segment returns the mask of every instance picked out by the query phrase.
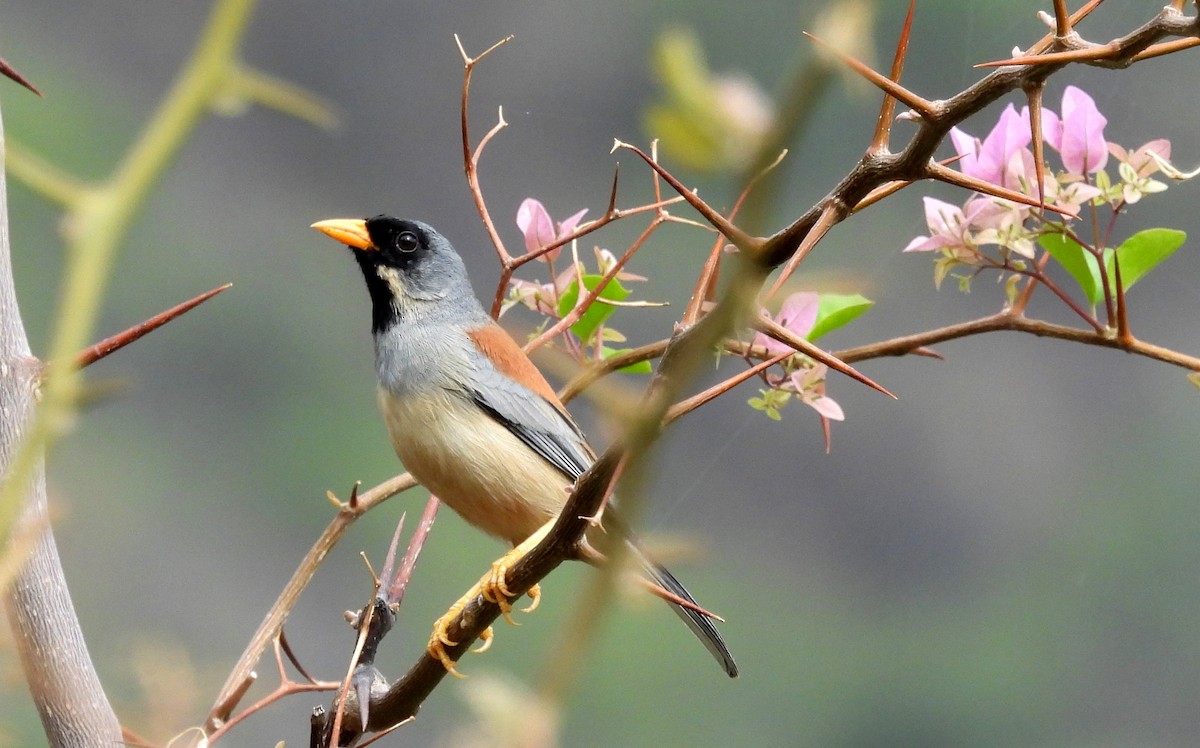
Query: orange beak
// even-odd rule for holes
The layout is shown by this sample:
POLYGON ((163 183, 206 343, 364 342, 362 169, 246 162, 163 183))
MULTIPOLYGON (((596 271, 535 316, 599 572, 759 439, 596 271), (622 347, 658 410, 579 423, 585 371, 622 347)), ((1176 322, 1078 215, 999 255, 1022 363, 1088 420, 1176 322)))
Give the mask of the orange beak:
POLYGON ((353 248, 361 250, 378 250, 371 241, 364 220, 358 219, 330 219, 312 223, 311 227, 337 241, 353 248))

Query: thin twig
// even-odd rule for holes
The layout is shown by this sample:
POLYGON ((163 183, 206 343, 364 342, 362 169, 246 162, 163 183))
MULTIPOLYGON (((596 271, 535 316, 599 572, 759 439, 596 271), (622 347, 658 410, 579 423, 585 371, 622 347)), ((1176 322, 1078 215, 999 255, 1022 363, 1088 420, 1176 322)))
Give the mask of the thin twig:
POLYGON ((238 702, 234 695, 241 688, 265 650, 281 629, 284 621, 295 606, 301 594, 313 577, 328 553, 357 519, 388 498, 418 485, 409 473, 403 473, 360 494, 355 505, 343 504, 340 509, 310 549, 270 609, 227 678, 205 721, 205 730, 210 734, 228 719, 238 702))

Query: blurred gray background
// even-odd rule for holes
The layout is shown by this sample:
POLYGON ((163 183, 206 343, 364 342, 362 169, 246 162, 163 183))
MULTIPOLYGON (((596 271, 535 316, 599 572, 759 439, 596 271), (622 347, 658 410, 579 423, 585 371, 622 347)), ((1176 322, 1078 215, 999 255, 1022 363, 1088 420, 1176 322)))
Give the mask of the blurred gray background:
MULTIPOLYGON (((234 289, 89 372, 91 380, 121 379, 130 390, 86 413, 48 461, 58 537, 81 619, 108 690, 128 724, 159 741, 199 718, 269 604, 331 514, 323 493, 381 481, 398 469, 374 405, 367 298, 350 256, 307 227, 314 219, 392 212, 438 225, 465 254, 479 292, 490 296, 497 267, 462 180, 458 120, 461 68, 452 33, 477 52, 510 32, 517 38, 478 69, 473 88, 476 135, 491 125, 500 104, 510 125, 486 152, 481 178, 497 223, 512 247, 521 245, 512 217, 523 197, 540 196, 555 217, 604 208, 613 165, 612 138, 647 143, 640 112, 658 96, 648 65, 654 36, 674 24, 695 28, 716 71, 743 70, 775 92, 812 48, 801 36, 821 2, 392 3, 266 2, 257 9, 244 50, 245 62, 309 88, 336 105, 343 124, 332 134, 263 109, 205 120, 144 207, 124 247, 99 328, 104 336, 224 281, 234 289), (141 683, 162 677, 149 702, 141 683)), ((897 403, 835 376, 828 390, 847 410, 826 456, 815 414, 794 404, 777 424, 747 407, 748 386, 678 423, 665 439, 644 531, 691 538, 704 553, 675 569, 702 602, 728 617, 724 630, 745 674, 728 682, 662 605, 619 606, 570 694, 561 739, 570 746, 1191 746, 1200 724, 1200 508, 1197 504, 1196 390, 1178 369, 1118 353, 1011 333, 941 345, 946 361, 895 358, 860 366, 901 397, 897 403)), ((0 53, 47 92, 42 101, 6 83, 0 89, 8 138, 85 177, 102 177, 119 159, 189 53, 209 10, 206 3, 8 1, 0 13, 0 53)), ((864 319, 827 339, 840 348, 981 316, 999 308, 1003 289, 980 278, 969 295, 933 288, 930 258, 899 253, 923 229, 921 194, 962 201, 948 188, 916 186, 836 228, 804 267, 799 283, 859 290, 878 303, 864 319)), ((971 64, 1002 57, 1045 32, 1033 14, 1049 2, 920 2, 904 82, 930 99, 955 93, 982 75, 971 64)), ((1115 73, 1075 67, 1053 77, 1047 101, 1056 108, 1065 84, 1087 88, 1110 119, 1108 138, 1129 146, 1168 136, 1184 169, 1198 162, 1195 54, 1185 53, 1115 73)), ((371 590, 357 551, 380 560, 401 511, 415 518, 425 498, 412 491, 354 527, 287 624, 290 641, 312 672, 338 679, 353 642, 340 611, 361 606, 371 590)), ((827 193, 869 141, 879 97, 836 83, 793 148, 772 225, 782 225, 827 193)), ((502 549, 446 512, 440 517, 382 664, 397 677, 424 645, 429 625, 502 549)), ((22 310, 36 350, 45 350, 64 261, 54 207, 10 181, 13 248, 22 310)), ((1195 354, 1200 317, 1195 238, 1130 294, 1134 333, 1195 354)), ((463 671, 532 680, 589 570, 565 567, 544 583, 545 603, 519 630, 501 625, 491 654, 464 660, 463 671)), ((652 278, 638 296, 673 301, 668 311, 623 310, 618 325, 636 343, 662 337, 685 298, 708 236, 669 227, 632 269, 652 278)), ((436 691, 416 722, 382 744, 456 744, 455 731, 472 720, 465 696, 478 685, 453 681, 436 691)), ((308 711, 326 696, 296 696, 251 719, 228 745, 306 744, 308 711)), ((1195 184, 1149 199, 1119 223, 1121 235, 1162 224, 1200 235, 1195 184)), ((29 699, 11 665, 2 731, 17 745, 43 742, 29 699)), ((1082 30, 1102 41, 1150 17, 1162 3, 1109 3, 1082 30)), ((888 60, 906 3, 886 2, 878 9, 876 55, 888 60)), ((645 169, 623 155, 624 205, 647 197, 645 169)), ((718 206, 733 200, 729 180, 680 171, 718 206)), ((603 232, 598 241, 620 251, 644 224, 636 218, 603 232)), ((1041 291, 1031 312, 1071 322, 1041 291)), ((972 134, 986 134, 998 108, 966 123, 972 134)), ((585 417, 596 442, 608 438, 605 425, 585 417)))

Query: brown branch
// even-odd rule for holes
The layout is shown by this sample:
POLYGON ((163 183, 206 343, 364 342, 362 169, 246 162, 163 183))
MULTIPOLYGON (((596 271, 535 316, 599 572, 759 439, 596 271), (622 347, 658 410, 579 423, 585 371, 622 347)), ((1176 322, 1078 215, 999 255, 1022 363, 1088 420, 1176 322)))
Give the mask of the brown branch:
MULTIPOLYGON (((1154 46, 1157 41, 1165 36, 1195 37, 1200 31, 1195 17, 1185 16, 1180 9, 1168 5, 1152 20, 1125 36, 1103 44, 1090 43, 1072 36, 1056 39, 1059 44, 1071 44, 1073 48, 1058 51, 1018 56, 1006 60, 992 61, 975 65, 980 68, 1018 66, 1055 66, 1072 62, 1079 62, 1101 67, 1115 69, 1125 68, 1139 59, 1139 55, 1154 46)), ((1152 58, 1160 53, 1147 55, 1152 58)))
MULTIPOLYGON (((312 678, 301 668, 296 666, 307 682, 298 682, 288 677, 283 661, 284 654, 295 663, 294 658, 280 633, 273 641, 277 674, 280 682, 272 691, 220 726, 206 735, 207 745, 213 745, 243 720, 288 696, 301 693, 328 691, 338 688, 339 682, 319 681, 312 678)), ((252 683, 254 679, 247 679, 245 688, 241 692, 242 696, 252 683)))
MULTIPOLYGON (((913 181, 929 177, 928 168, 936 150, 952 127, 1011 92, 1047 78, 1069 61, 1046 60, 1046 54, 1026 60, 1031 64, 1015 64, 1011 61, 951 98, 933 103, 937 105, 936 117, 917 120, 917 131, 902 152, 894 154, 866 153, 860 161, 824 199, 765 241, 766 262, 777 265, 789 258, 829 203, 841 206, 855 206, 875 188, 892 181, 913 181)), ((1196 36, 1200 33, 1196 18, 1183 16, 1168 7, 1141 27, 1117 40, 1113 59, 1128 58, 1167 37, 1196 36)), ((1071 16, 1074 25, 1099 3, 1093 1, 1071 16)), ((1130 59, 1121 64, 1108 67, 1122 67, 1132 63, 1130 59)))
POLYGON ((355 504, 340 504, 337 513, 308 552, 266 615, 225 682, 206 718, 204 727, 206 734, 210 735, 229 719, 239 700, 235 697, 238 691, 245 688, 245 684, 266 648, 277 637, 287 617, 328 553, 357 519, 383 501, 418 484, 409 473, 404 473, 380 484, 359 495, 355 504))
POLYGON ((467 54, 459 36, 455 33, 454 38, 462 58, 464 67, 464 74, 461 92, 461 128, 463 163, 465 174, 472 197, 483 224, 494 247, 502 261, 506 261, 509 255, 490 215, 479 184, 478 163, 484 144, 505 124, 501 110, 498 123, 481 143, 479 149, 473 149, 470 141, 468 116, 469 93, 472 74, 476 65, 495 50, 512 40, 512 35, 503 38, 476 57, 472 57, 467 54))
POLYGON ((847 349, 834 353, 842 360, 851 363, 879 357, 908 355, 928 346, 981 333, 1000 331, 1018 331, 1034 335, 1120 350, 1190 370, 1200 372, 1200 358, 1136 339, 1124 342, 1114 336, 1005 313, 997 314, 920 333, 847 349))
MULTIPOLYGON (((591 525, 587 518, 595 514, 607 493, 622 450, 616 446, 604 454, 579 480, 562 513, 544 539, 508 571, 505 584, 515 597, 522 595, 564 561, 575 557, 578 540, 591 525)), ((386 729, 412 717, 433 690, 449 673, 439 660, 424 652, 408 673, 391 685, 384 694, 371 700, 368 725, 362 725, 355 710, 346 710, 341 725, 341 740, 348 743, 362 733, 386 729)), ((446 628, 447 635, 459 644, 446 647, 447 655, 457 660, 502 613, 499 605, 478 596, 446 628)))

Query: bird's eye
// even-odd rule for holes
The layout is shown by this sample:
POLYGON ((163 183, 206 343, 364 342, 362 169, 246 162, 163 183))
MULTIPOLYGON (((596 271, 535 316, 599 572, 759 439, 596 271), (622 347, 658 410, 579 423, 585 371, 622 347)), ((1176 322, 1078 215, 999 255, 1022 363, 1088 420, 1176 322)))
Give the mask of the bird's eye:
POLYGON ((397 236, 396 245, 399 251, 406 253, 410 253, 416 250, 419 245, 419 240, 416 234, 410 231, 404 231, 397 236))

